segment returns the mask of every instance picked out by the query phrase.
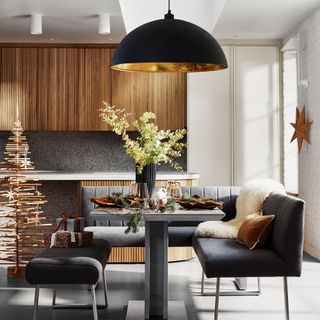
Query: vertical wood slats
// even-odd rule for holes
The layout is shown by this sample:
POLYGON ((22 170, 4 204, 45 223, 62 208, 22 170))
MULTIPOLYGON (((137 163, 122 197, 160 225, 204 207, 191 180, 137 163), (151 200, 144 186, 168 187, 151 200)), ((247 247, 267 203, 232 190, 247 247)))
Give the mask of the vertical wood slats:
POLYGON ((132 116, 131 120, 135 120, 145 111, 151 111, 157 114, 159 127, 163 129, 174 129, 186 127, 186 76, 182 74, 169 74, 131 73, 111 71, 110 67, 115 48, 81 47, 46 47, 10 46, 0 48, 0 130, 10 130, 14 118, 17 103, 20 108, 20 116, 25 130, 50 130, 54 131, 73 130, 94 131, 111 129, 99 119, 99 110, 102 101, 110 102, 116 106, 125 108, 132 116))
MULTIPOLYGON (((157 116, 157 122, 160 128, 167 129, 186 128, 186 77, 184 74, 172 73, 148 73, 122 72, 112 71, 112 103, 117 106, 125 108, 131 114, 133 119, 137 119, 143 112, 148 111, 155 113, 157 116)), ((130 129, 134 129, 131 125, 130 129)))
MULTIPOLYGON (((145 252, 144 247, 113 247, 111 254, 108 260, 108 263, 144 263, 144 256, 145 252)), ((195 254, 192 247, 169 247, 168 254, 168 261, 170 262, 179 261, 183 261, 191 259, 195 257, 195 254)))
MULTIPOLYGON (((79 187, 81 192, 81 187, 88 186, 127 186, 136 181, 126 180, 83 180, 85 181, 80 181, 79 187)), ((198 180, 196 179, 187 179, 181 180, 175 179, 175 181, 179 182, 181 186, 197 186, 198 180)), ((167 180, 157 180, 156 182, 156 186, 159 187, 165 187, 167 183, 167 180)))

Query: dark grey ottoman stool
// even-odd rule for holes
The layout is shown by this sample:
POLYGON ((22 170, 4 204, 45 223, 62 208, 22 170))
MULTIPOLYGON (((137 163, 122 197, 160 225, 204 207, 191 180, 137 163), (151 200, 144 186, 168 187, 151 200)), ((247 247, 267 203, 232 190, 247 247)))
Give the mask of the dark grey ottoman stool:
MULTIPOLYGON (((92 295, 92 302, 93 316, 94 320, 98 320, 95 290, 96 286, 100 279, 103 280, 105 303, 105 307, 107 307, 107 297, 105 273, 105 267, 111 252, 111 247, 107 241, 103 240, 94 240, 93 245, 89 247, 71 248, 47 248, 37 257, 32 259, 26 266, 26 279, 31 285, 36 285, 34 301, 33 320, 37 320, 40 286, 51 286, 66 284, 85 284, 90 286, 92 295)), ((53 307, 57 306, 55 302, 56 298, 56 290, 54 287, 53 296, 53 307)), ((62 305, 61 307, 79 307, 79 305, 73 306, 66 306, 62 305)))

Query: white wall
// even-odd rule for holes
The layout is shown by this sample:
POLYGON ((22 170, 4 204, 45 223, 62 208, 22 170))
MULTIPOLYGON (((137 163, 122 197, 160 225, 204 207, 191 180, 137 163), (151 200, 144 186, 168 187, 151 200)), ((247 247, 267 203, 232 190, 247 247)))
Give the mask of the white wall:
POLYGON ((294 131, 290 123, 295 123, 296 108, 298 104, 297 72, 297 54, 292 52, 285 52, 283 55, 283 109, 284 135, 284 185, 287 191, 297 193, 299 189, 298 184, 298 156, 297 143, 296 141, 290 142, 294 131))
POLYGON ((320 9, 304 21, 292 34, 298 33, 300 38, 300 79, 309 79, 309 88, 300 87, 298 93, 299 106, 306 105, 306 119, 313 122, 310 132, 311 145, 303 144, 301 152, 299 156, 299 196, 306 201, 305 238, 305 251, 320 260, 320 178, 320 26, 320 9))
MULTIPOLYGON (((188 112, 187 116, 188 122, 187 126, 188 130, 188 171, 200 173, 199 185, 231 185, 231 95, 231 67, 225 70, 214 72, 193 73, 188 74, 187 87, 187 92, 188 112)), ((227 59, 230 65, 230 47, 223 47, 227 59)))
POLYGON ((200 173, 199 185, 242 185, 250 179, 264 177, 280 179, 280 163, 279 96, 279 51, 277 46, 230 46, 223 46, 230 67, 222 71, 193 74, 188 74, 188 88, 187 92, 188 110, 188 171, 200 173))
POLYGON ((234 183, 237 185, 242 185, 251 179, 268 178, 280 180, 280 133, 279 110, 279 51, 277 47, 271 46, 239 46, 235 47, 234 70, 234 93, 235 97, 234 118, 234 183))

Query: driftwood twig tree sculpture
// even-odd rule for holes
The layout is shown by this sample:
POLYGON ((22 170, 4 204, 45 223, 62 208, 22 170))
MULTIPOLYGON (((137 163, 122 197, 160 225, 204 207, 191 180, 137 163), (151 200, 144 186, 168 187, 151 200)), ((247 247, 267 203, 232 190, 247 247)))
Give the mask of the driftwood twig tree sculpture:
POLYGON ((14 265, 8 268, 8 276, 14 277, 23 275, 26 262, 38 251, 35 248, 44 246, 44 227, 49 225, 44 223, 44 217, 41 205, 45 203, 44 197, 38 188, 41 185, 35 177, 29 175, 34 174, 34 165, 31 161, 29 148, 26 137, 23 134, 23 129, 19 120, 16 120, 4 153, 4 160, 1 164, 0 172, 4 177, 0 179, 0 260, 13 263, 14 265))

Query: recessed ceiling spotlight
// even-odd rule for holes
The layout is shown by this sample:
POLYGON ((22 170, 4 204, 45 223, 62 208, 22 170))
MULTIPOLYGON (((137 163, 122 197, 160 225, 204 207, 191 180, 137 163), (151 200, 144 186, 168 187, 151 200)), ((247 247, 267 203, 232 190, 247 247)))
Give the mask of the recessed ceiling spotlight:
POLYGON ((99 34, 110 34, 110 16, 109 14, 101 13, 103 14, 99 14, 99 18, 98 31, 99 34))
POLYGON ((30 33, 33 35, 38 35, 42 34, 42 15, 43 14, 35 13, 30 15, 31 19, 30 33))

